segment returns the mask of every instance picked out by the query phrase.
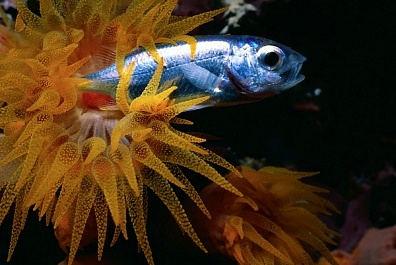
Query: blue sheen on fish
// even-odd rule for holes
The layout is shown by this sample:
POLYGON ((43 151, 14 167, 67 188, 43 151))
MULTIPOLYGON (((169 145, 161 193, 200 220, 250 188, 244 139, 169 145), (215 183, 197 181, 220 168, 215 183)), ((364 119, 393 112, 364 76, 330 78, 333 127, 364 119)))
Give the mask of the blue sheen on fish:
MULTIPOLYGON (((212 35, 210 36, 196 36, 197 46, 196 51, 192 60, 190 47, 187 43, 179 42, 175 45, 169 44, 160 44, 156 46, 158 52, 163 59, 165 65, 161 79, 160 86, 176 85, 178 89, 171 94, 173 98, 209 95, 210 99, 194 107, 194 109, 206 107, 234 105, 257 100, 273 95, 292 87, 300 82, 305 78, 299 72, 306 58, 290 48, 269 39, 254 36, 212 35)), ((130 101, 139 96, 148 83, 157 67, 157 62, 142 48, 138 48, 128 55, 125 60, 125 68, 134 61, 136 65, 129 87, 130 101)), ((115 64, 102 70, 87 76, 91 83, 83 90, 108 94, 114 98, 120 77, 115 64)))

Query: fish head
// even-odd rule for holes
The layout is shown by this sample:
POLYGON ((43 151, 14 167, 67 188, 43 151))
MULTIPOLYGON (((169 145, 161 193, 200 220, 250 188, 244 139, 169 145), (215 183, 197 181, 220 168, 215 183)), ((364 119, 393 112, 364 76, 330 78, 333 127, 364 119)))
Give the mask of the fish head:
POLYGON ((235 89, 240 93, 252 98, 262 98, 279 93, 294 86, 304 80, 304 76, 299 73, 303 63, 306 59, 305 57, 288 47, 268 39, 250 36, 245 36, 234 44, 232 53, 229 59, 229 64, 227 68, 227 74, 235 89))

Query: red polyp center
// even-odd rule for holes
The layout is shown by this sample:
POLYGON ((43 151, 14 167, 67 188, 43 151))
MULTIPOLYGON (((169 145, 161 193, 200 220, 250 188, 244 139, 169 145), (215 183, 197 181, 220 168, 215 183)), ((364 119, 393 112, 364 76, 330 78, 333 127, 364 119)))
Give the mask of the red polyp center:
POLYGON ((111 96, 104 94, 93 92, 83 92, 82 95, 82 100, 87 107, 93 109, 99 109, 106 106, 115 105, 115 101, 111 96))

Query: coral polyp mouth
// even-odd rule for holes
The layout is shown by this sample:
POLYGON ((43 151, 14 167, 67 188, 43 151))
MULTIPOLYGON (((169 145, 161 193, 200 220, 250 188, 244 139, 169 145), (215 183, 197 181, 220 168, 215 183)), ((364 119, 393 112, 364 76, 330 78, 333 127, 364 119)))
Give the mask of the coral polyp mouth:
MULTIPOLYGON (((67 125, 67 129, 70 134, 70 140, 79 144, 81 144, 89 138, 94 137, 98 137, 104 140, 108 145, 110 142, 110 137, 112 133, 113 129, 119 121, 123 116, 122 112, 116 111, 110 111, 102 110, 94 107, 92 108, 76 109, 75 117, 72 124, 67 125)), ((121 139, 123 143, 127 143, 126 139, 121 139)))

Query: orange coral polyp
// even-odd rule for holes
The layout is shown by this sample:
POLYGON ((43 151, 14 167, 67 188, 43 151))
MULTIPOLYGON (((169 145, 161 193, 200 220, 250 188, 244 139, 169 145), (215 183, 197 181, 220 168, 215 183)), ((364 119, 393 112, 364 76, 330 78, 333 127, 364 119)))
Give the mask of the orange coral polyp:
POLYGON ((212 219, 205 222, 200 222, 199 213, 195 213, 195 224, 199 235, 203 235, 209 240, 208 244, 219 251, 233 259, 239 264, 315 264, 306 248, 310 247, 317 250, 331 264, 336 264, 325 244, 335 244, 329 237, 338 234, 325 226, 315 214, 320 213, 329 213, 329 211, 337 211, 331 203, 317 194, 327 192, 324 189, 302 183, 299 179, 317 174, 308 172, 293 172, 281 168, 265 167, 258 171, 243 166, 241 172, 243 178, 236 177, 232 174, 227 175, 227 180, 242 192, 244 196, 240 197, 222 190, 214 184, 207 186, 200 194, 212 215, 212 219))
POLYGON ((73 216, 73 224, 68 264, 72 264, 90 212, 94 208, 96 222, 98 226, 98 257, 101 257, 106 237, 107 222, 110 218, 116 225, 113 243, 121 232, 127 239, 126 223, 128 211, 140 247, 150 264, 154 263, 146 232, 145 189, 151 188, 169 209, 180 226, 201 249, 205 250, 169 182, 181 188, 198 206, 206 216, 210 215, 194 187, 178 166, 185 167, 197 172, 239 196, 243 195, 219 174, 211 164, 216 164, 239 175, 238 171, 222 158, 199 146, 205 139, 177 131, 171 126, 172 122, 189 125, 193 123, 176 117, 181 112, 207 99, 203 97, 188 100, 181 98, 172 100, 168 97, 177 87, 172 87, 158 93, 158 86, 162 71, 162 61, 155 49, 155 43, 184 41, 190 44, 193 58, 196 43, 194 38, 184 35, 194 28, 209 21, 224 10, 217 10, 184 19, 172 17, 171 13, 177 1, 154 0, 112 1, 62 1, 40 0, 40 17, 30 11, 21 0, 15 0, 19 12, 14 30, 0 25, 0 101, 5 103, 0 109, 0 126, 6 135, 0 139, 0 167, 6 175, 0 176, 0 188, 4 189, 0 204, 0 224, 4 219, 12 205, 16 205, 8 259, 10 259, 30 208, 37 210, 40 218, 45 216, 48 225, 51 221, 56 228, 65 216, 73 216), (141 97, 131 100, 126 96, 134 65, 124 68, 124 57, 139 45, 144 46, 160 65, 141 97), (91 102, 79 89, 89 81, 81 77, 115 63, 122 77, 115 93, 115 104, 106 102, 109 96, 100 96, 91 102))

